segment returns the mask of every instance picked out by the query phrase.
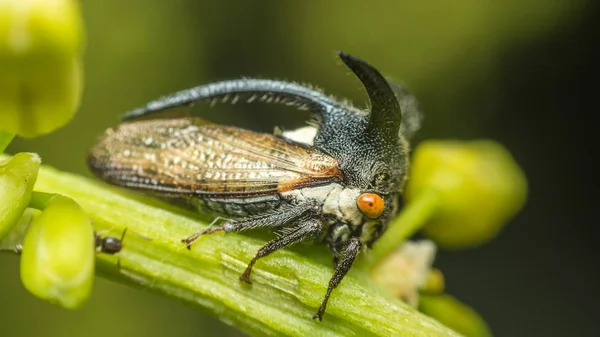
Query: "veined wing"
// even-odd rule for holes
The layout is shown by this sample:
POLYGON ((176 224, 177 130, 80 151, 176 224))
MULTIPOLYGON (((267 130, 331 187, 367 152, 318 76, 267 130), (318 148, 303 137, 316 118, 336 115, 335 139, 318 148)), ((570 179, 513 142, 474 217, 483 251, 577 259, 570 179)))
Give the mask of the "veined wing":
POLYGON ((193 196, 221 198, 273 194, 298 188, 320 185, 343 179, 337 160, 315 149, 272 135, 253 132, 234 127, 208 123, 197 118, 141 120, 123 123, 113 129, 109 129, 101 140, 93 147, 88 156, 88 166, 98 177, 112 184, 145 191, 164 196, 177 197, 188 197, 193 196))

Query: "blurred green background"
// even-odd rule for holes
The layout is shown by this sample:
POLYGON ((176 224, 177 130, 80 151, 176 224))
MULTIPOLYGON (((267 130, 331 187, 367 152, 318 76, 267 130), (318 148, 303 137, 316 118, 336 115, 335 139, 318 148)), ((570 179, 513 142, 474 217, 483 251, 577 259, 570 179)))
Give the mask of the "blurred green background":
MULTIPOLYGON (((340 49, 366 59, 387 75, 406 84, 419 99, 426 116, 424 127, 416 141, 428 138, 492 138, 504 143, 523 167, 531 185, 528 206, 496 240, 478 249, 456 252, 441 251, 435 265, 445 272, 448 291, 475 308, 488 322, 496 336, 598 336, 598 306, 591 301, 599 298, 599 267, 591 262, 593 222, 584 166, 579 164, 590 136, 583 114, 589 108, 586 94, 591 92, 593 78, 587 67, 599 59, 592 47, 598 36, 598 5, 594 2, 533 0, 529 1, 381 1, 376 4, 363 1, 249 1, 147 0, 143 1, 91 0, 81 3, 88 37, 84 61, 85 88, 81 109, 69 125, 49 135, 33 140, 16 139, 7 152, 31 151, 40 153, 45 164, 91 177, 85 165, 85 154, 105 128, 114 125, 124 112, 167 93, 211 81, 244 76, 256 76, 312 83, 339 97, 349 97, 360 106, 366 101, 359 83, 334 55, 340 49)), ((81 311, 69 312, 33 298, 20 285, 17 257, 4 253, 0 257, 0 327, 2 336, 242 336, 238 331, 198 311, 160 297, 99 279, 92 299, 81 311)), ((270 132, 276 124, 291 128, 303 125, 309 114, 265 105, 217 105, 213 110, 204 105, 194 108, 209 120, 270 132)))

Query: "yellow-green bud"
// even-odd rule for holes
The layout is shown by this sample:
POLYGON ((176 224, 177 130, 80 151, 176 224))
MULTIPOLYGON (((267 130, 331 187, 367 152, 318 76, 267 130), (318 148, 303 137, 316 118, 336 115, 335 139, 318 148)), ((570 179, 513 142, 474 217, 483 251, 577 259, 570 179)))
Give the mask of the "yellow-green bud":
POLYGON ((38 171, 41 161, 40 157, 36 154, 30 153, 18 153, 7 161, 0 164, 0 239, 4 237, 12 228, 17 222, 27 207, 30 201, 33 187, 37 178, 38 171))
POLYGON ((7 235, 0 239, 0 250, 6 250, 11 251, 19 254, 22 247, 22 243, 26 233, 34 218, 39 211, 31 208, 27 208, 23 213, 17 222, 8 233, 7 235))
POLYGON ((445 278, 441 270, 434 268, 432 268, 428 275, 425 284, 419 289, 421 293, 422 292, 430 294, 438 294, 442 293, 445 289, 445 278))
POLYGON ((33 137, 50 132, 64 125, 71 119, 79 105, 82 87, 80 56, 83 42, 83 29, 78 2, 73 0, 9 0, 0 2, 0 129, 25 137, 33 137))
POLYGON ((446 326, 467 337, 491 337, 492 333, 486 323, 472 308, 457 300, 452 296, 447 294, 433 295, 421 294, 419 301, 419 310, 425 314, 434 318, 446 326))
POLYGON ((478 141, 428 141, 421 144, 414 153, 410 176, 405 195, 408 202, 419 197, 420 193, 436 193, 438 198, 435 213, 425 226, 423 232, 441 246, 448 248, 459 248, 475 246, 488 241, 500 231, 508 220, 516 214, 524 205, 527 192, 526 178, 520 168, 506 149, 496 142, 484 140, 478 141))
POLYGON ((70 309, 75 309, 81 306, 89 297, 93 284, 95 249, 94 234, 89 217, 84 212, 78 204, 71 199, 61 196, 56 196, 45 208, 41 214, 34 219, 24 239, 21 260, 21 279, 26 289, 36 296, 70 309))

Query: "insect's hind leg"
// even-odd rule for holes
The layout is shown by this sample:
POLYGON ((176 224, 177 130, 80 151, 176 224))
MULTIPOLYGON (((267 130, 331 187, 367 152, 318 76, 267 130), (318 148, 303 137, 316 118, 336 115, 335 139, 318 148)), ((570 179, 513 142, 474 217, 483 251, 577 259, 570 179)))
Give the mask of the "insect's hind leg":
POLYGON ((258 250, 258 251, 252 260, 251 260, 243 274, 240 276, 240 280, 251 284, 250 276, 253 266, 259 259, 268 255, 280 249, 296 243, 317 240, 323 236, 323 224, 318 219, 308 219, 302 221, 296 226, 282 232, 280 236, 270 241, 258 250))
POLYGON ((265 227, 276 228, 298 219, 308 214, 320 214, 321 210, 320 206, 313 203, 303 203, 296 205, 286 205, 272 211, 259 215, 243 218, 236 220, 227 221, 218 226, 212 226, 194 234, 187 238, 182 240, 188 249, 200 236, 217 232, 238 232, 250 229, 265 227))

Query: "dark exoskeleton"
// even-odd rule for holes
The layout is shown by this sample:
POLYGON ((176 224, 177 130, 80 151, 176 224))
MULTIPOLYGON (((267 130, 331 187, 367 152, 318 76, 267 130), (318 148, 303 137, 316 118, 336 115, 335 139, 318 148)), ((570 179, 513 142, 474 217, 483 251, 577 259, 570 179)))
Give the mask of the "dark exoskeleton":
POLYGON ((400 86, 388 82, 376 69, 359 58, 340 52, 340 57, 362 82, 370 98, 370 109, 363 111, 336 100, 316 90, 290 82, 259 79, 243 79, 218 82, 182 91, 149 103, 144 107, 126 114, 123 123, 108 132, 92 150, 88 158, 89 166, 96 175, 113 184, 146 191, 164 198, 183 200, 199 209, 227 219, 221 225, 210 227, 183 240, 188 247, 201 236, 219 231, 235 232, 262 227, 276 231, 279 235, 259 250, 240 279, 249 283, 251 270, 257 260, 277 250, 298 242, 326 242, 334 256, 334 271, 324 299, 314 318, 322 319, 331 292, 342 280, 363 248, 372 246, 385 231, 390 220, 396 214, 408 167, 408 139, 419 128, 421 117, 414 98, 400 86), (215 100, 280 103, 310 110, 314 115, 313 127, 308 127, 299 132, 264 134, 229 126, 218 125, 196 118, 148 119, 152 114, 198 102, 215 100))
POLYGON ((97 233, 94 234, 95 238, 95 245, 96 249, 103 253, 113 255, 119 253, 123 248, 123 242, 127 229, 125 229, 122 234, 120 238, 109 236, 103 237, 97 233))

